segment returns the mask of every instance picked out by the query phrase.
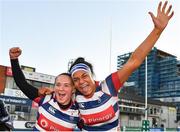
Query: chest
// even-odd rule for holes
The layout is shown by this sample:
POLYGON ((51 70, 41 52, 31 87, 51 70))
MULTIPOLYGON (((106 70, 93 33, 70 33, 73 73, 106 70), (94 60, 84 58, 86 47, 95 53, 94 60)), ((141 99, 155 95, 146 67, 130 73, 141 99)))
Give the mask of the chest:
POLYGON ((64 110, 64 111, 59 108, 58 104, 50 102, 46 102, 48 103, 43 104, 39 107, 38 112, 37 125, 38 125, 45 130, 56 131, 60 131, 62 130, 69 131, 74 128, 75 128, 77 123, 79 119, 78 118, 78 110, 76 109, 69 108, 68 110, 64 110))
POLYGON ((118 111, 117 98, 116 98, 105 93, 101 91, 99 91, 94 94, 92 98, 88 99, 82 96, 76 96, 79 107, 80 115, 81 119, 83 119, 85 124, 90 125, 96 124, 104 122, 104 123, 110 120, 115 117, 115 113, 118 111))
POLYGON ((117 97, 114 97, 105 93, 102 91, 97 91, 99 92, 95 92, 93 96, 90 98, 86 98, 82 95, 78 95, 76 96, 76 100, 78 104, 80 110, 86 110, 95 108, 102 107, 104 105, 108 106, 113 105, 114 105, 114 103, 118 101, 117 97))

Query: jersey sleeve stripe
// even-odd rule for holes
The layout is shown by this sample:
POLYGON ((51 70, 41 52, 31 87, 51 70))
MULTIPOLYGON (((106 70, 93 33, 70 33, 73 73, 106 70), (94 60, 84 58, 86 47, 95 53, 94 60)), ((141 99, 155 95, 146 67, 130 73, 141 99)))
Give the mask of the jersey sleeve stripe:
POLYGON ((115 72, 113 73, 112 74, 112 81, 117 92, 118 92, 118 91, 122 86, 122 84, 119 79, 118 74, 119 73, 115 72))
POLYGON ((112 76, 111 75, 109 76, 105 79, 107 86, 108 90, 109 88, 110 95, 115 96, 117 95, 114 85, 112 81, 112 76))

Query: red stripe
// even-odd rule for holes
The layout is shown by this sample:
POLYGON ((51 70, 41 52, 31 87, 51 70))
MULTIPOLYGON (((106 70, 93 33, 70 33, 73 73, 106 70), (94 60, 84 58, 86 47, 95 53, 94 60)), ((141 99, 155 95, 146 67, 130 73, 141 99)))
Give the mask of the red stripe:
POLYGON ((110 107, 103 111, 98 113, 86 115, 81 115, 81 117, 84 121, 85 124, 90 125, 91 125, 104 122, 109 120, 113 118, 115 115, 115 114, 114 110, 112 106, 110 106, 110 107))
POLYGON ((113 73, 112 74, 112 79, 114 86, 117 92, 122 86, 122 82, 121 84, 120 80, 118 76, 118 74, 119 73, 115 72, 113 73))
POLYGON ((74 129, 72 128, 68 128, 64 126, 60 125, 60 121, 59 124, 53 122, 45 117, 44 115, 40 114, 40 116, 39 116, 37 124, 42 128, 48 131, 71 131, 74 129))
POLYGON ((39 104, 40 100, 44 97, 42 96, 38 96, 40 97, 35 98, 33 101, 39 104))

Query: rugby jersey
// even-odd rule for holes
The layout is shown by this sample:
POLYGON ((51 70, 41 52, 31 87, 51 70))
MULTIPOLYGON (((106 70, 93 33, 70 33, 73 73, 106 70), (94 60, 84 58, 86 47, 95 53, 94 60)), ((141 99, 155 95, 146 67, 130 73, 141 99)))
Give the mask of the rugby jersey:
POLYGON ((118 119, 119 115, 118 98, 118 91, 121 87, 122 85, 120 82, 117 72, 115 72, 108 76, 104 81, 100 82, 96 82, 96 90, 94 94, 91 98, 87 98, 85 97, 79 92, 76 93, 76 100, 78 104, 80 113, 80 117, 84 122, 83 130, 88 131, 116 131, 120 130, 119 122, 118 119))
POLYGON ((14 80, 15 80, 16 84, 25 95, 30 99, 35 101, 39 105, 38 112, 37 121, 34 130, 43 131, 71 131, 76 128, 77 123, 79 119, 78 116, 78 110, 77 103, 76 103, 72 101, 72 103, 70 107, 66 109, 65 110, 60 108, 54 94, 48 95, 47 95, 44 97, 38 97, 38 89, 32 85, 28 83, 27 82, 23 73, 21 69, 19 64, 18 59, 11 59, 11 63, 14 80))
POLYGON ((58 104, 58 103, 55 98, 54 94, 50 94, 52 95, 47 95, 44 97, 39 97, 34 100, 39 105, 38 112, 37 120, 35 126, 34 130, 43 131, 73 131, 76 127, 79 120, 78 114, 79 114, 77 107, 77 104, 74 102, 72 102, 72 105, 66 110, 61 109, 58 104))

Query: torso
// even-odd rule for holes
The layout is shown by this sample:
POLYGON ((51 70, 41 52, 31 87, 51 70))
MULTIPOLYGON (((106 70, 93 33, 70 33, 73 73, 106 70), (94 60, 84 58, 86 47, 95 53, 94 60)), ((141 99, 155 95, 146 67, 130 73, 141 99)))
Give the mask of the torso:
POLYGON ((106 84, 110 82, 106 82, 108 81, 112 81, 111 78, 107 78, 106 81, 103 82, 98 85, 97 84, 96 90, 94 94, 91 98, 85 98, 82 94, 78 93, 77 92, 76 99, 76 100, 79 106, 80 116, 81 120, 82 118, 84 122, 84 126, 83 129, 88 131, 92 131, 96 130, 101 131, 106 131, 119 129, 118 116, 119 118, 119 110, 117 92, 114 91, 116 90, 112 90, 113 88, 114 87, 106 84))
POLYGON ((40 104, 38 111, 38 115, 37 122, 35 128, 36 129, 42 131, 73 131, 76 127, 77 123, 79 119, 78 118, 78 111, 77 107, 74 102, 67 110, 62 110, 59 106, 55 99, 50 97, 51 96, 46 96, 42 104, 40 104), (50 101, 47 101, 48 100, 50 101))

